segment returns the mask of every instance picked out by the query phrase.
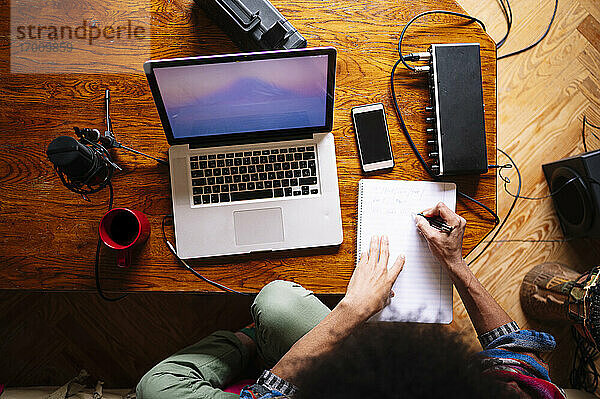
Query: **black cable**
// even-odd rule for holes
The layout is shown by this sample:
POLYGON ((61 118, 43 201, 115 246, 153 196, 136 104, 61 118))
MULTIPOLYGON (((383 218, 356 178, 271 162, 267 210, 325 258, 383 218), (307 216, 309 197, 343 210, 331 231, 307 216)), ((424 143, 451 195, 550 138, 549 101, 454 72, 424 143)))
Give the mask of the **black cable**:
MULTIPOLYGON (((404 122, 395 93, 394 80, 395 70, 401 61, 406 68, 417 73, 417 69, 407 64, 406 60, 417 60, 421 57, 415 54, 411 57, 405 57, 402 52, 402 43, 405 33, 410 25, 417 19, 430 14, 445 14, 457 16, 469 19, 469 22, 478 22, 485 31, 486 29, 482 21, 474 17, 464 14, 441 10, 434 10, 419 14, 411 19, 404 27, 401 33, 398 43, 398 51, 400 59, 394 64, 391 74, 391 91, 394 107, 404 133, 410 146, 422 165, 430 176, 437 181, 441 180, 432 170, 421 155, 416 147, 404 122)), ((547 198, 557 193, 574 179, 569 180, 556 191, 547 196, 537 198, 531 197, 521 196, 522 180, 520 172, 517 166, 509 155, 498 147, 498 151, 507 156, 517 172, 519 184, 516 196, 512 194, 506 186, 511 180, 501 175, 502 169, 507 166, 490 166, 499 168, 499 174, 504 183, 504 190, 514 198, 512 203, 506 216, 487 244, 483 249, 474 259, 469 262, 469 265, 476 261, 485 251, 489 247, 505 224, 513 210, 519 198, 534 200, 547 198)), ((510 6, 509 0, 499 0, 501 8, 506 19, 507 25, 507 30, 503 38, 497 43, 496 48, 498 49, 504 45, 510 33, 513 21, 512 10, 510 6)), ((550 21, 547 28, 541 37, 536 41, 523 49, 497 57, 498 60, 522 53, 532 48, 538 44, 546 37, 550 30, 555 18, 558 6, 558 0, 556 0, 554 10, 550 21)), ((481 206, 494 217, 495 225, 499 224, 499 218, 496 213, 480 202, 457 190, 458 195, 475 203, 481 206)), ((521 242, 555 242, 559 240, 539 240, 535 241, 525 240, 521 242)), ((582 132, 585 147, 587 152, 585 141, 585 133, 582 132)), ((586 120, 584 115, 584 130, 585 128, 586 120)), ((502 240, 506 242, 510 240, 502 240)), ((589 124, 594 127, 600 128, 589 124)))
POLYGON ((440 14, 451 15, 460 17, 465 18, 471 20, 468 22, 478 22, 482 27, 485 32, 486 29, 484 23, 480 20, 474 17, 468 15, 446 10, 431 10, 419 14, 412 18, 404 27, 401 33, 398 43, 398 51, 400 60, 406 68, 412 71, 416 71, 418 70, 411 66, 406 63, 405 58, 402 53, 402 41, 406 31, 411 24, 416 20, 424 16, 432 14, 440 14))
MULTIPOLYGON (((507 221, 515 206, 518 199, 519 198, 515 197, 504 219, 495 232, 492 237, 485 246, 479 253, 475 258, 468 262, 469 266, 475 262, 487 249, 491 244, 497 236, 507 221)), ((516 164, 510 156, 500 148, 496 149, 507 157, 515 168, 518 178, 518 183, 517 196, 521 196, 520 195, 522 184, 522 180, 520 172, 516 164)), ((511 181, 509 179, 503 180, 505 186, 511 181)))
MULTIPOLYGON (((101 287, 99 273, 99 260, 100 252, 102 241, 99 236, 95 257, 95 264, 94 268, 95 272, 95 277, 97 292, 101 298, 107 301, 114 302, 124 298, 129 294, 124 294, 117 297, 109 297, 105 295, 101 287)), ((109 203, 108 210, 111 210, 113 206, 114 192, 113 187, 110 180, 107 185, 109 188, 109 203)))
POLYGON ((584 152, 587 152, 586 138, 585 133, 586 120, 586 116, 584 115, 583 119, 582 134, 582 141, 584 149, 584 152))
POLYGON ((88 201, 87 195, 98 192, 108 185, 113 175, 113 168, 115 165, 112 161, 110 154, 104 147, 85 138, 81 138, 81 143, 90 145, 90 149, 93 153, 92 162, 88 172, 82 177, 77 178, 73 178, 63 172, 61 167, 54 165, 54 168, 64 186, 70 190, 81 195, 88 201))
POLYGON ((570 376, 570 383, 572 388, 579 389, 584 388, 587 392, 594 393, 598 385, 600 374, 596 368, 595 361, 599 353, 587 340, 578 333, 574 326, 571 326, 571 334, 576 343, 575 353, 573 359, 572 368, 570 376))
MULTIPOLYGON (((534 243, 565 242, 573 240, 571 239, 542 239, 538 240, 530 239, 496 239, 492 243, 510 243, 514 242, 525 243, 534 243)), ((492 242, 490 239, 490 241, 481 241, 484 242, 492 242)))
POLYGON ((553 13, 547 28, 540 38, 533 43, 519 50, 496 57, 498 61, 499 60, 513 56, 524 52, 529 50, 534 47, 538 44, 546 37, 550 30, 555 18, 558 6, 558 0, 555 0, 555 5, 553 13))
POLYGON ((539 197, 532 197, 517 195, 514 194, 509 191, 506 183, 510 183, 510 179, 501 175, 501 169, 499 173, 501 178, 505 182, 504 187, 504 191, 509 195, 514 198, 529 200, 541 200, 546 199, 552 197, 557 194, 562 190, 569 184, 574 181, 580 179, 580 177, 574 177, 568 180, 564 183, 557 189, 555 191, 551 192, 547 195, 539 197))
MULTIPOLYGON (((401 33, 398 44, 398 50, 400 58, 393 66, 391 76, 391 90, 394 107, 398 116, 402 128, 413 151, 429 175, 435 180, 440 180, 438 176, 434 174, 417 149, 409 133, 403 120, 401 112, 399 108, 395 92, 394 81, 395 70, 401 61, 406 68, 413 71, 417 71, 417 69, 407 64, 406 59, 402 53, 402 41, 405 33, 410 25, 417 19, 425 15, 438 13, 458 16, 466 18, 471 22, 475 21, 480 23, 485 32, 485 27, 483 23, 476 18, 463 14, 435 10, 422 13, 417 15, 406 24, 401 33)), ((515 198, 506 216, 492 237, 483 249, 469 264, 469 265, 476 261, 485 251, 489 247, 505 224, 513 210, 516 204, 517 198, 530 199, 537 199, 533 197, 521 197, 522 178, 518 168, 510 156, 502 150, 497 149, 509 158, 517 171, 519 182, 517 194, 514 195, 508 191, 507 185, 511 180, 502 176, 501 172, 504 167, 499 167, 499 174, 504 182, 504 190, 515 198)), ((505 35, 498 43, 496 48, 500 48, 507 40, 513 22, 512 11, 509 0, 500 0, 501 7, 507 22, 507 30, 505 35)), ((537 41, 523 49, 498 57, 498 59, 506 58, 523 52, 532 48, 544 39, 549 31, 555 18, 558 5, 558 0, 556 0, 553 14, 547 29, 542 36, 537 41)), ((486 206, 463 193, 459 191, 459 195, 476 203, 484 208, 494 216, 495 224, 498 225, 499 221, 498 215, 486 206)), ((560 191, 570 181, 561 186, 558 191, 560 191)), ((420 57, 414 57, 416 60, 420 57)))
MULTIPOLYGON (((415 145, 403 119, 401 111, 399 107, 394 85, 394 75, 397 67, 402 60, 400 58, 393 66, 391 74, 391 93, 395 111, 398 117, 401 127, 410 146, 420 162, 430 177, 437 181, 441 181, 440 177, 434 173, 420 153, 415 145)), ((497 225, 500 221, 496 213, 484 204, 477 200, 457 190, 457 194, 462 197, 473 202, 483 208, 493 216, 495 225, 497 225)))
MULTIPOLYGON (((479 254, 474 259, 469 262, 469 265, 476 261, 493 242, 564 242, 569 241, 573 238, 568 238, 560 240, 548 239, 550 240, 494 240, 506 222, 515 206, 518 199, 541 200, 549 197, 555 195, 574 180, 580 179, 578 176, 570 179, 562 185, 555 191, 546 196, 540 197, 529 197, 521 196, 520 194, 522 186, 522 180, 520 172, 516 164, 509 155, 499 148, 497 149, 499 151, 509 158, 510 162, 514 166, 518 176, 519 183, 516 195, 509 192, 507 186, 511 181, 508 177, 502 176, 501 171, 508 166, 503 166, 499 168, 499 174, 504 183, 504 190, 514 198, 514 199, 508 212, 502 223, 489 241, 483 241, 488 243, 479 254)), ((600 184, 600 182, 590 178, 588 181, 593 184, 600 184)))
MULTIPOLYGON (((402 41, 405 33, 409 26, 417 19, 430 14, 444 14, 462 17, 470 20, 470 22, 478 22, 482 27, 485 32, 486 29, 484 23, 477 18, 464 14, 443 10, 432 10, 421 13, 414 17, 406 24, 401 33, 398 44, 398 51, 401 61, 407 69, 408 69, 416 73, 417 69, 407 64, 402 52, 402 41)), ((548 25, 541 37, 531 44, 519 50, 496 57, 498 60, 510 57, 527 51, 539 44, 548 34, 556 16, 558 5, 558 0, 555 0, 555 4, 552 16, 548 25)), ((510 6, 509 0, 499 0, 503 12, 507 22, 507 30, 503 38, 496 44, 496 48, 498 49, 504 45, 509 35, 513 22, 512 10, 510 6)))
MULTIPOLYGON (((595 125, 590 122, 586 120, 586 124, 596 129, 600 129, 600 126, 595 125)), ((600 138, 591 132, 596 138, 600 139, 600 138)), ((585 114, 584 117, 585 119, 585 114)))
POLYGON ((506 32, 504 36, 496 45, 496 49, 498 49, 504 45, 510 33, 510 32, 512 25, 513 20, 512 11, 510 5, 509 0, 499 0, 501 7, 507 23, 507 28, 506 32), (506 4, 504 4, 504 1, 506 1, 506 4))
MULTIPOLYGON (((585 114, 583 117, 582 136, 582 140, 585 153, 586 152, 588 151, 587 148, 585 130, 586 125, 596 129, 600 129, 600 126, 596 126, 588 121, 585 114)), ((596 139, 600 140, 600 136, 599 138, 594 132, 590 132, 596 139)))
MULTIPOLYGON (((505 240, 495 240, 495 238, 504 225, 511 213, 518 199, 533 200, 542 200, 553 196, 557 194, 573 181, 580 179, 580 177, 574 177, 568 180, 557 189, 544 196, 538 197, 520 196, 522 181, 520 172, 516 164, 509 155, 502 150, 498 148, 498 150, 508 157, 517 172, 519 182, 517 194, 514 194, 509 191, 507 186, 511 181, 509 178, 502 175, 502 170, 511 166, 510 164, 502 166, 492 165, 498 167, 500 177, 504 182, 503 187, 505 192, 514 198, 513 202, 504 220, 493 236, 489 241, 483 241, 488 243, 479 254, 474 259, 469 262, 469 265, 476 261, 487 248, 494 242, 532 242, 536 243, 545 242, 564 242, 572 240, 570 239, 526 240, 513 239, 505 240)), ((588 179, 589 182, 593 184, 600 184, 594 179, 588 179)), ((584 117, 584 125, 585 123, 585 115, 584 117)))
POLYGON ((145 157, 152 159, 159 163, 165 165, 169 165, 168 161, 151 156, 142 152, 126 146, 119 143, 115 143, 115 148, 121 148, 127 151, 144 156, 145 157))
POLYGON ((245 296, 251 296, 255 294, 241 292, 233 289, 214 281, 207 278, 188 265, 186 261, 180 257, 176 252, 172 244, 167 240, 166 236, 165 227, 165 223, 167 218, 173 218, 173 215, 165 215, 162 220, 162 227, 163 239, 166 245, 173 254, 183 266, 197 277, 206 282, 216 287, 225 291, 245 296))

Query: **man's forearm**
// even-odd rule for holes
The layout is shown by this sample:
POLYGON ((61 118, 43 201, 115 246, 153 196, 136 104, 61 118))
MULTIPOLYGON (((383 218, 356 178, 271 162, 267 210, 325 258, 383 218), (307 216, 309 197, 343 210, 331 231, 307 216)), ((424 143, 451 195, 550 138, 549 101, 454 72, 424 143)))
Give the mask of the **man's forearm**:
POLYGON ((342 300, 322 321, 293 345, 290 349, 271 370, 273 373, 287 381, 294 383, 296 375, 305 367, 307 360, 318 357, 329 351, 338 343, 351 334, 353 330, 366 320, 368 316, 355 307, 347 303, 342 300))
POLYGON ((487 291, 467 266, 464 260, 459 264, 447 266, 451 278, 463 302, 478 336, 513 320, 487 291))
POLYGON ((384 307, 393 294, 392 287, 404 265, 404 256, 399 256, 392 266, 388 269, 389 251, 389 242, 387 236, 378 237, 371 237, 369 252, 361 254, 357 265, 350 279, 345 296, 335 308, 319 324, 297 341, 273 368, 271 372, 283 379, 292 383, 296 382, 298 373, 304 369, 311 360, 317 358, 330 351, 339 343, 346 338, 361 324, 384 307))

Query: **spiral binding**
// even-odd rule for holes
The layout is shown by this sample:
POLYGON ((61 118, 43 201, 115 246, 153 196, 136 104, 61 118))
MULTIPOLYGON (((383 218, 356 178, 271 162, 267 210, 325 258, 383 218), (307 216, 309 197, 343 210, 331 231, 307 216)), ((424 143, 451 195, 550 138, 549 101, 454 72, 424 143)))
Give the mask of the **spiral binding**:
POLYGON ((356 264, 357 266, 360 258, 361 240, 362 233, 361 228, 362 210, 363 188, 363 181, 359 179, 358 188, 358 196, 357 213, 358 211, 357 218, 358 218, 357 223, 357 237, 356 260, 356 264))

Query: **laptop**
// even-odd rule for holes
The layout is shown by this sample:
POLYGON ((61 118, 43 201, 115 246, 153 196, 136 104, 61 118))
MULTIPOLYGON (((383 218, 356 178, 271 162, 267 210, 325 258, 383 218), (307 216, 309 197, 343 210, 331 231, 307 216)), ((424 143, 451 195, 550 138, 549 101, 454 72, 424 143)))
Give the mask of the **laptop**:
POLYGON ((193 258, 312 247, 339 245, 343 239, 334 139, 332 133, 336 63, 336 50, 332 48, 312 48, 146 61, 144 68, 168 142, 170 172, 177 254, 182 258, 193 258))

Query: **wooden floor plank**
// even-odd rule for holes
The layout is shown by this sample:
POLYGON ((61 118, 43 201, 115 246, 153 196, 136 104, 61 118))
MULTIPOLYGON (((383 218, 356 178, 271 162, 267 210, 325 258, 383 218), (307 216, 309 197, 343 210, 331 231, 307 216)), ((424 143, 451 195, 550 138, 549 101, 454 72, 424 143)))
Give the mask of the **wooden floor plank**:
POLYGON ((596 20, 600 21, 600 3, 596 0, 578 0, 579 4, 586 9, 587 12, 593 16, 596 20))
MULTIPOLYGON (((554 4, 554 0, 540 0, 536 1, 520 0, 510 2, 513 15, 513 23, 509 37, 505 44, 498 53, 499 56, 522 48, 536 41, 546 29, 553 12, 554 4)), ((561 1, 557 11, 556 21, 549 34, 551 37, 563 20, 563 12, 573 6, 575 2, 571 1, 561 1)), ((486 5, 492 7, 499 7, 493 1, 486 5)), ((461 0, 461 4, 469 2, 472 0, 461 0)), ((503 67, 500 63, 498 67, 503 67)), ((525 56, 524 52, 521 56, 525 56)))
MULTIPOLYGON (((594 149, 600 149, 600 129, 586 126, 585 135, 586 133, 586 142, 589 150, 594 149)), ((598 108, 590 107, 583 113, 586 115, 588 121, 594 125, 600 128, 600 112, 598 112, 598 108)))
POLYGON ((589 42, 596 50, 600 50, 600 23, 592 15, 588 15, 581 24, 578 25, 578 30, 589 42))
MULTIPOLYGON (((578 57, 578 61, 587 68, 590 73, 581 83, 578 87, 594 107, 593 108, 600 109, 600 77, 597 72, 600 71, 600 52, 594 47, 589 44, 578 57)), ((593 119, 589 121, 593 123, 593 119)))

